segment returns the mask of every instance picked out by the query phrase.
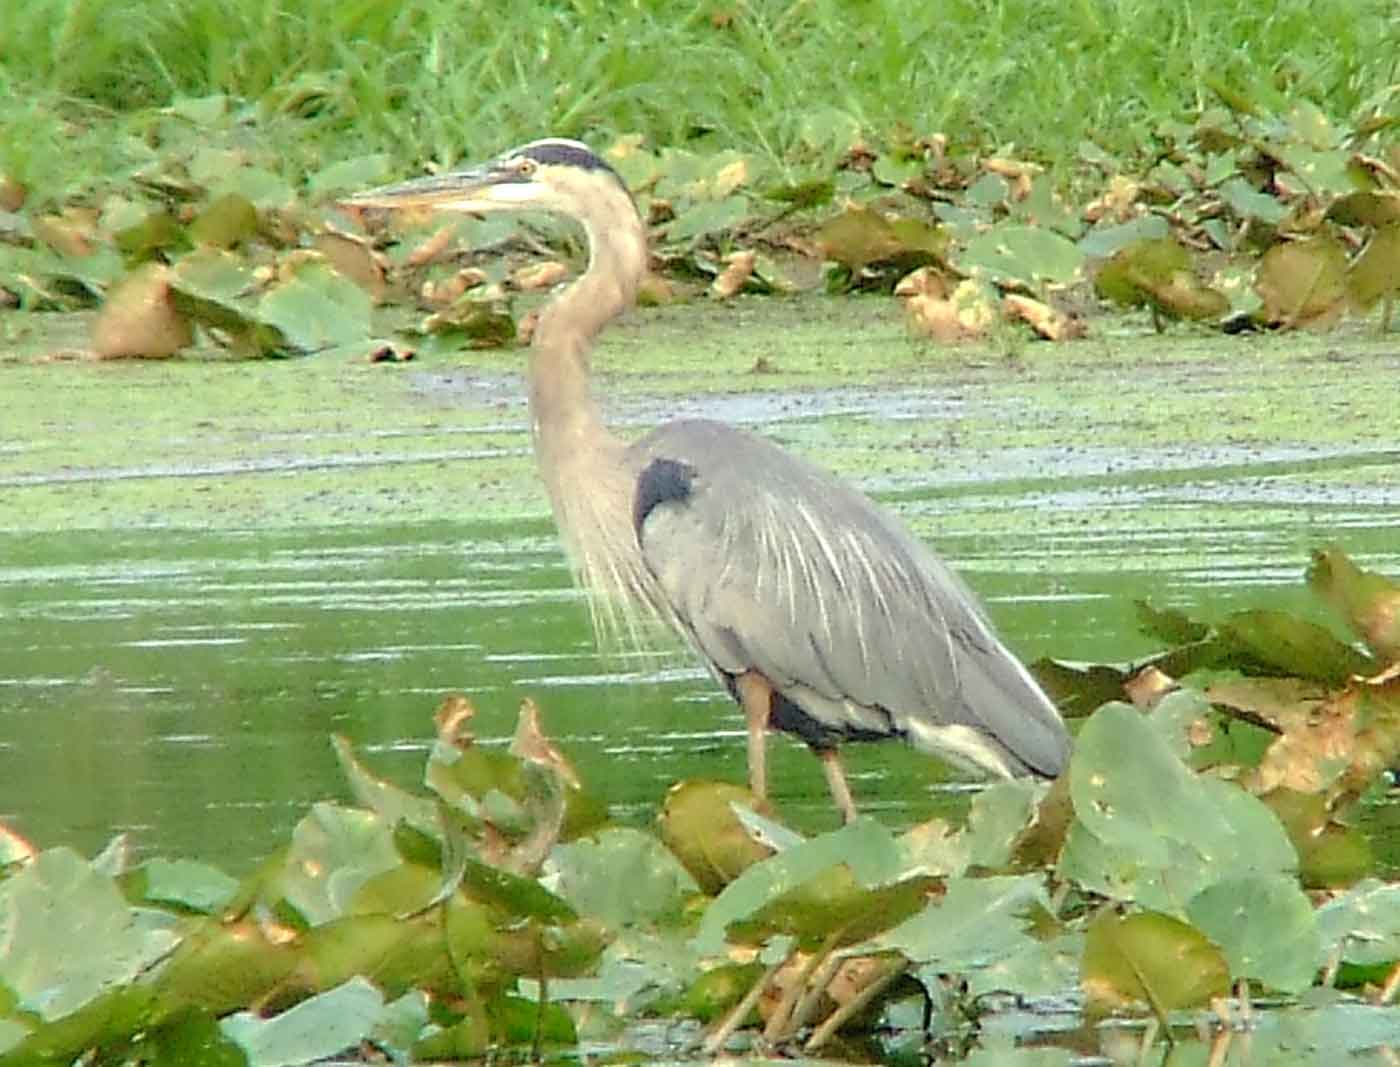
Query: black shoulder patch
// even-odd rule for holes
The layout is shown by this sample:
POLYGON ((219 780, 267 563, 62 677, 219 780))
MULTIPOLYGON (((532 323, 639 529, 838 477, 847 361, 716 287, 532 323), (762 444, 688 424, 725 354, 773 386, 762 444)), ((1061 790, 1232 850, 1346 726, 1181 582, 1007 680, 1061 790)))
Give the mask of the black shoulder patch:
POLYGON ((661 504, 670 501, 683 502, 691 496, 694 480, 697 473, 694 467, 684 462, 658 457, 643 469, 637 481, 633 505, 633 524, 639 540, 644 522, 653 510, 661 504))

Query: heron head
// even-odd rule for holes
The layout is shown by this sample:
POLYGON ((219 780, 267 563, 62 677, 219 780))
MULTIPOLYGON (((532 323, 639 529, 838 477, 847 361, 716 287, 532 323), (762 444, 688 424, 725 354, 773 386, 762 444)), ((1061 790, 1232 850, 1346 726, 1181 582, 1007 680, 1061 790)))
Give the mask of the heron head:
POLYGON ((425 207, 476 214, 488 212, 540 210, 587 218, 592 204, 603 196, 621 191, 627 196, 625 186, 613 168, 581 142, 562 139, 542 139, 509 150, 482 164, 368 190, 345 199, 344 203, 352 206, 390 208, 425 207))

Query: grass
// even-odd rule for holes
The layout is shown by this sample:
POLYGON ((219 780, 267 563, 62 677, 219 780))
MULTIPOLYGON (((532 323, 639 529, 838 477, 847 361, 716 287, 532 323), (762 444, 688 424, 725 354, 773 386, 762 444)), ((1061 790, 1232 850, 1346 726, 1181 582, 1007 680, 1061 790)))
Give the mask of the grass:
POLYGON ((149 110, 186 98, 224 93, 249 106, 244 117, 293 179, 338 158, 379 151, 413 164, 473 157, 543 132, 600 139, 638 131, 656 145, 737 148, 796 173, 826 169, 849 141, 832 133, 852 129, 885 146, 938 132, 979 150, 1000 148, 1050 161, 1070 159, 1085 138, 1116 154, 1149 150, 1155 129, 1198 108, 1222 85, 1268 107, 1306 96, 1332 116, 1350 117, 1396 80, 1400 53, 1400 16, 1390 0, 1357 0, 1344 4, 1227 0, 1185 5, 1165 0, 960 0, 928 5, 888 0, 632 0, 472 6, 453 0, 69 0, 31 0, 8 11, 0 53, 0 169, 57 200, 98 190, 135 168, 154 136, 149 110))

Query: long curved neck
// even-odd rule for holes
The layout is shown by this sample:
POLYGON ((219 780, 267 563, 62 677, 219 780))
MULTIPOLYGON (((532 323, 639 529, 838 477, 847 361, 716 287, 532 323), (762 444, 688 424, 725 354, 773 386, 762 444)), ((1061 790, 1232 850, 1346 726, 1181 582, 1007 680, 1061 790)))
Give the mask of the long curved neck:
POLYGON ((593 216, 585 225, 590 246, 590 265, 583 275, 543 310, 535 331, 529 369, 530 408, 541 466, 548 482, 597 449, 608 451, 620 446, 604 425, 588 388, 589 355, 594 339, 609 321, 632 305, 647 266, 647 246, 644 226, 630 197, 619 188, 599 195, 589 204, 593 216))
POLYGON ((627 468, 625 445, 608 430, 588 389, 589 353, 593 339, 611 319, 631 305, 647 265, 646 233, 631 198, 618 186, 589 199, 590 266, 583 275, 544 310, 536 327, 529 369, 530 403, 537 459, 566 548, 581 583, 589 591, 595 626, 602 632, 637 634, 632 624, 638 607, 655 611, 658 602, 638 548, 632 521, 633 474, 627 468))

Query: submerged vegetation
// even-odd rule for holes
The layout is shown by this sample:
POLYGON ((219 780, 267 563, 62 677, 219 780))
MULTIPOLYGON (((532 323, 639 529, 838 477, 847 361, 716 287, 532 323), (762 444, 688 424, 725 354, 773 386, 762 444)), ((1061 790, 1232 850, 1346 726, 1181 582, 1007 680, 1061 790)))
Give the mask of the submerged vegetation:
POLYGON ((1211 625, 1143 605, 1143 625, 1170 646, 1128 669, 1043 662, 1035 668, 1084 716, 1068 773, 1051 788, 1008 781, 978 793, 963 827, 933 819, 897 836, 869 817, 810 839, 789 830, 736 785, 681 782, 663 799, 655 833, 616 825, 542 727, 540 709, 526 700, 509 751, 478 745, 468 700, 447 698, 419 792, 380 779, 343 738, 334 746, 358 807, 317 803, 287 843, 242 883, 205 864, 159 857, 134 865, 121 838, 90 862, 65 847, 40 851, 11 833, 0 851, 0 1064, 298 1064, 338 1056, 378 1063, 459 1060, 515 1047, 553 1056, 600 1041, 622 1052, 668 1057, 735 1049, 885 1057, 937 1055, 1008 1064, 1069 1063, 1074 1055, 1140 1055, 1157 1037, 1209 1044, 1214 1063, 1380 1062, 1400 1040, 1400 1010, 1390 1005, 1400 972, 1400 902, 1353 819, 1400 754, 1400 586, 1330 549, 1316 553, 1308 582, 1360 639, 1354 645, 1286 612, 1242 611, 1211 625), (1132 1037, 1103 1019, 1147 1021, 1132 1037))

